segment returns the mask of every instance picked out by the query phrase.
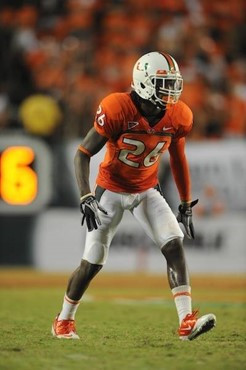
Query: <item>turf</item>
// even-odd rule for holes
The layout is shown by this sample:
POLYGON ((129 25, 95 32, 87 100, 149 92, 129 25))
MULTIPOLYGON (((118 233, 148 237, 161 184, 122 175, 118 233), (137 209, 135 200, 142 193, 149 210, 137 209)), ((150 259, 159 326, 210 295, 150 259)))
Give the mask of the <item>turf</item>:
POLYGON ((50 333, 51 322, 60 307, 64 290, 59 284, 53 284, 49 287, 45 286, 36 287, 31 285, 1 286, 0 315, 2 334, 0 340, 0 370, 46 370, 101 369, 110 370, 121 369, 152 370, 156 369, 179 370, 212 369, 234 370, 245 369, 246 351, 245 339, 246 328, 245 305, 242 301, 244 296, 243 285, 239 283, 237 292, 239 299, 235 299, 235 291, 229 287, 228 292, 229 300, 224 302, 217 300, 208 301, 206 297, 211 293, 212 298, 221 293, 216 286, 199 290, 199 284, 195 284, 199 300, 194 301, 195 306, 203 313, 213 312, 217 317, 218 322, 216 328, 210 332, 191 342, 181 342, 176 335, 177 319, 175 309, 167 291, 156 284, 156 289, 148 285, 148 277, 142 278, 146 283, 142 288, 132 280, 132 285, 124 285, 124 277, 113 279, 114 287, 98 277, 98 284, 92 285, 86 300, 81 304, 77 316, 77 330, 82 339, 75 341, 53 339, 50 333))

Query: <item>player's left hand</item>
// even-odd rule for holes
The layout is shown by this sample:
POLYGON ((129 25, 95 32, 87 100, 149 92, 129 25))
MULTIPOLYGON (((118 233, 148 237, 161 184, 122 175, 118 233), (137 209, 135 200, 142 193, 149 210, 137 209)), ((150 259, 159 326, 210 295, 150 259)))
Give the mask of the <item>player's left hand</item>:
POLYGON ((101 225, 101 221, 98 214, 98 210, 99 210, 105 214, 107 214, 107 212, 99 203, 96 199, 95 196, 90 193, 81 198, 80 203, 80 210, 83 215, 81 224, 83 225, 86 220, 88 231, 92 231, 94 229, 98 229, 98 226, 101 225))
POLYGON ((198 203, 198 199, 195 200, 189 203, 181 203, 178 208, 179 212, 177 216, 177 221, 183 224, 188 238, 193 239, 195 238, 194 225, 193 227, 192 216, 192 207, 193 207, 198 203))

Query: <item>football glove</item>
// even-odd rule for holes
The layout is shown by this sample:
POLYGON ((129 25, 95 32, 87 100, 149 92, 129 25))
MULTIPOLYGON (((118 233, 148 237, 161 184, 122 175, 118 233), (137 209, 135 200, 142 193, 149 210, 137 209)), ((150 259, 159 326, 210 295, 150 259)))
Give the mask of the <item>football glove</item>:
POLYGON ((177 221, 183 224, 187 235, 189 239, 194 239, 195 236, 193 223, 192 220, 192 207, 194 207, 198 202, 198 198, 190 203, 181 203, 178 208, 179 212, 177 216, 177 221))
POLYGON ((80 210, 83 216, 82 215, 82 220, 81 224, 82 226, 86 220, 87 227, 89 232, 93 230, 94 229, 98 229, 98 226, 101 225, 101 221, 98 214, 98 210, 99 210, 105 214, 107 214, 107 211, 101 206, 92 193, 90 193, 85 195, 80 198, 80 210))

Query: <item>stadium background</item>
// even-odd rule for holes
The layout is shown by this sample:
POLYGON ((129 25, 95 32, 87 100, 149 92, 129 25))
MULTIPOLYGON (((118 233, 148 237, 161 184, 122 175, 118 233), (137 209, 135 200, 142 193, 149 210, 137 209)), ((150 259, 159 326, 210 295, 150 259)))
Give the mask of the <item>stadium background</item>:
MULTIPOLYGON (((85 230, 81 228, 76 185, 73 167, 73 158, 77 146, 92 124, 97 106, 103 96, 114 91, 130 91, 132 66, 142 53, 154 50, 163 50, 174 56, 179 63, 184 79, 184 91, 181 98, 192 108, 194 115, 194 128, 187 140, 187 154, 190 160, 194 196, 200 199, 195 214, 197 237, 195 241, 185 241, 190 271, 196 273, 214 273, 243 274, 246 269, 244 231, 246 224, 246 144, 246 72, 245 68, 246 32, 245 18, 246 6, 244 0, 199 0, 140 0, 115 1, 85 0, 50 0, 26 1, 2 0, 0 7, 0 237, 0 266, 34 267, 44 271, 72 271, 81 257, 85 230), (23 165, 29 177, 25 181, 15 170, 23 165), (28 155, 27 162, 18 162, 22 155, 28 155), (21 153, 14 151, 19 148, 24 149, 21 153), (34 187, 29 190, 30 181, 34 187)), ((143 271, 157 273, 163 270, 163 259, 132 218, 125 217, 112 246, 106 271, 143 271)), ((178 195, 171 178, 167 155, 163 160, 160 176, 162 189, 175 212, 178 204, 178 195)), ((93 159, 91 179, 92 184, 95 177, 96 166, 104 153, 100 153, 93 159)))

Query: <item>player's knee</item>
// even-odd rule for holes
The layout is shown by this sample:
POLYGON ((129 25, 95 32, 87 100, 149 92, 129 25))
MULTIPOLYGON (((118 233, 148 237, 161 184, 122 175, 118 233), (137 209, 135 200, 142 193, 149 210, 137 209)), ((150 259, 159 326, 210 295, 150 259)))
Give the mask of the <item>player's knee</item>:
POLYGON ((92 264, 100 265, 104 265, 106 263, 108 255, 108 247, 104 245, 96 243, 93 244, 89 246, 91 247, 85 249, 84 255, 83 256, 83 260, 85 260, 92 264))
POLYGON ((181 238, 174 238, 164 245, 161 249, 162 254, 164 255, 167 260, 173 259, 180 258, 183 256, 183 243, 181 238))

